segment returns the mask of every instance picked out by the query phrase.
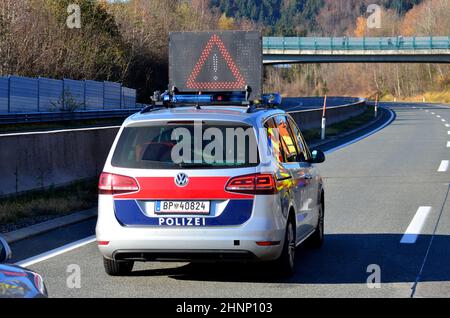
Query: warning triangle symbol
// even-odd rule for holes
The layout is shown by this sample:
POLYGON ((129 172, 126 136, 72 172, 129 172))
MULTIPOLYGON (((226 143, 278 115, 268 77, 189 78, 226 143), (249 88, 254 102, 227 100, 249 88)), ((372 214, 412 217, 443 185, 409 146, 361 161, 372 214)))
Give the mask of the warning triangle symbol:
MULTIPOLYGON (((186 87, 190 89, 201 90, 244 90, 246 83, 236 64, 230 54, 225 45, 218 35, 213 34, 207 43, 200 57, 186 83, 186 87), (207 81, 199 81, 199 76, 202 72, 210 56, 212 51, 216 47, 226 63, 231 73, 233 80, 229 81, 218 81, 220 75, 215 75, 212 77, 213 81, 205 82, 207 81)), ((216 56, 213 57, 213 71, 217 71, 217 65, 218 61, 216 56)))

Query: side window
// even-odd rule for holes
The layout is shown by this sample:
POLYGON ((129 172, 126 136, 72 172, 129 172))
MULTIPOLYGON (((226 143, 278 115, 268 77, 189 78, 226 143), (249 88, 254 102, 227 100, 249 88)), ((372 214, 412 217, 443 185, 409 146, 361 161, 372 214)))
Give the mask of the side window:
POLYGON ((310 158, 310 156, 308 148, 305 142, 300 130, 294 121, 290 118, 288 119, 289 125, 294 136, 297 147, 300 154, 300 161, 308 161, 310 158))
POLYGON ((268 142, 268 146, 271 150, 274 156, 277 160, 279 162, 283 162, 284 160, 284 156, 280 142, 279 136, 275 122, 273 118, 271 118, 265 123, 265 127, 267 130, 268 142))
POLYGON ((285 162, 297 162, 297 149, 295 139, 291 134, 287 120, 285 116, 276 116, 275 120, 279 133, 281 146, 285 155, 285 162))

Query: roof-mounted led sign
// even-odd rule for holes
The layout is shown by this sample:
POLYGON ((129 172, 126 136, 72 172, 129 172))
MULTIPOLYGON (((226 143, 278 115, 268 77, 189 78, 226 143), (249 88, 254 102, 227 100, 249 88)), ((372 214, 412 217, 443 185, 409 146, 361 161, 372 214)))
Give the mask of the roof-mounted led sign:
POLYGON ((174 32, 170 34, 169 49, 169 75, 170 87, 175 87, 180 92, 186 93, 213 92, 243 92, 250 89, 250 100, 260 99, 262 95, 262 37, 259 32, 235 31, 223 31, 219 32, 174 32))

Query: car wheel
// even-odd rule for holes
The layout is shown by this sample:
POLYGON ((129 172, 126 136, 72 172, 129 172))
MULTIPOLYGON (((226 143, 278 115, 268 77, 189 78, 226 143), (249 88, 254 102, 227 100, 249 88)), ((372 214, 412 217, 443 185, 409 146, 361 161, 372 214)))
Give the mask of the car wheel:
POLYGON ((293 220, 289 219, 287 226, 283 248, 281 256, 276 260, 275 264, 277 268, 277 273, 283 276, 288 277, 292 276, 295 271, 295 257, 296 245, 295 226, 293 220))
POLYGON ((318 224, 313 234, 309 237, 305 243, 305 245, 309 248, 317 249, 321 247, 323 245, 324 239, 324 210, 323 205, 322 203, 319 207, 319 219, 318 224))
POLYGON ((103 257, 104 268, 106 273, 111 276, 122 276, 129 275, 133 269, 134 263, 133 261, 116 261, 104 258, 103 257))

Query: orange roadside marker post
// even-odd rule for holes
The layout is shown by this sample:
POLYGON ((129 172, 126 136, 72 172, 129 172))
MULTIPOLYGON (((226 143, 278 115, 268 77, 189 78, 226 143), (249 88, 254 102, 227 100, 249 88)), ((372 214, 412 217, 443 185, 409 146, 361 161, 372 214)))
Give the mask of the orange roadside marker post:
POLYGON ((326 108, 327 100, 327 96, 326 94, 324 98, 323 111, 321 127, 321 140, 324 140, 326 137, 326 108))

